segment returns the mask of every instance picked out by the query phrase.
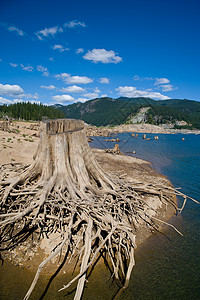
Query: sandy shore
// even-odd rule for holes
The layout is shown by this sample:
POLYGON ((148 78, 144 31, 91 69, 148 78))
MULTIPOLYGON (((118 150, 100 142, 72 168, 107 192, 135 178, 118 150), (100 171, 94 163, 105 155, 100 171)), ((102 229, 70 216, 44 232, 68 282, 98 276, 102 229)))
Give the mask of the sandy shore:
MULTIPOLYGON (((4 131, 0 130, 0 165, 6 164, 19 163, 26 165, 31 164, 39 142, 39 128, 36 123, 18 122, 13 122, 13 124, 9 126, 9 131, 4 131)), ((101 167, 108 173, 112 173, 115 176, 120 176, 133 183, 156 183, 166 185, 171 185, 167 178, 159 174, 151 167, 150 163, 133 157, 122 155, 114 155, 98 149, 92 149, 93 153, 101 167)), ((13 261, 17 264, 34 271, 37 269, 38 265, 49 253, 52 248, 52 241, 44 238, 40 246, 34 248, 28 241, 26 246, 21 246, 7 254, 7 258, 13 261)), ((145 199, 152 209, 147 212, 153 216, 153 215, 162 220, 168 220, 175 212, 173 205, 163 205, 158 196, 149 196, 145 199)), ((135 229, 136 237, 136 242, 138 245, 148 238, 151 233, 145 223, 140 222, 135 229)), ((47 265, 44 270, 44 272, 48 272, 50 267, 52 272, 52 266, 47 265)), ((53 269, 57 268, 58 261, 55 259, 53 269)), ((67 272, 64 267, 62 272, 67 272)))

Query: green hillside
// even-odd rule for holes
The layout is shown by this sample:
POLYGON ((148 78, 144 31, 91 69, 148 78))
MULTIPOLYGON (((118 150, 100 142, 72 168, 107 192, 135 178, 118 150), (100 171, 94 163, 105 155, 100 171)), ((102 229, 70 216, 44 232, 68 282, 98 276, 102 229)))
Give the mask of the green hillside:
POLYGON ((115 125, 123 123, 129 116, 131 114, 135 114, 141 106, 138 104, 134 104, 134 105, 130 102, 126 102, 120 101, 116 99, 106 98, 102 98, 100 99, 96 99, 88 101, 84 103, 76 103, 71 105, 65 106, 56 106, 64 112, 65 117, 70 118, 81 119, 90 124, 98 126, 115 125))
POLYGON ((128 122, 142 107, 149 107, 147 115, 147 122, 159 125, 170 122, 174 124, 177 121, 184 121, 190 124, 189 128, 195 128, 200 129, 200 102, 184 99, 185 100, 174 99, 158 101, 148 98, 139 97, 137 98, 131 98, 121 97, 117 99, 107 98, 99 98, 82 103, 77 103, 67 106, 57 105, 56 107, 60 109, 64 113, 65 117, 70 118, 81 119, 90 124, 98 126, 116 125, 128 122))

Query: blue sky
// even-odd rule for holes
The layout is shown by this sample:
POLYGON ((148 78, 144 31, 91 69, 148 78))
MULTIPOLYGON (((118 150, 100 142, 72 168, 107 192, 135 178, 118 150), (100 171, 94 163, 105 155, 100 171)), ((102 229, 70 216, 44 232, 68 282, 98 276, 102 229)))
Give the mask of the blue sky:
POLYGON ((23 101, 30 101, 48 104, 60 103, 65 105, 75 102, 81 102, 98 97, 106 96, 116 98, 121 96, 134 97, 142 96, 155 99, 184 98, 200 101, 200 40, 199 36, 200 24, 199 12, 200 8, 199 0, 164 1, 150 0, 99 1, 79 0, 52 1, 46 0, 41 1, 2 0, 0 6, 0 104, 4 103, 8 104, 23 101))

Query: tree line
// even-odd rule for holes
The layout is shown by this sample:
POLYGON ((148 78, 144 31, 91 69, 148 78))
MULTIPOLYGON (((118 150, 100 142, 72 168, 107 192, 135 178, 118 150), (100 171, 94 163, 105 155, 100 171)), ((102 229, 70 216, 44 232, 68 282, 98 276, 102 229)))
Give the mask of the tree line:
MULTIPOLYGON (((190 129, 193 128, 200 129, 200 112, 196 111, 197 112, 189 111, 185 110, 187 109, 180 108, 176 108, 165 106, 158 106, 152 105, 147 114, 147 123, 154 124, 158 125, 163 124, 170 122, 170 123, 175 124, 177 120, 178 121, 185 121, 189 124, 181 127, 190 129)), ((178 128, 181 126, 174 125, 178 128)))
POLYGON ((0 116, 2 117, 6 115, 7 116, 14 119, 26 120, 30 120, 37 121, 42 120, 43 117, 47 117, 48 119, 65 118, 63 112, 54 107, 41 104, 32 103, 28 102, 23 102, 21 103, 17 103, 9 105, 1 105, 0 108, 0 116))

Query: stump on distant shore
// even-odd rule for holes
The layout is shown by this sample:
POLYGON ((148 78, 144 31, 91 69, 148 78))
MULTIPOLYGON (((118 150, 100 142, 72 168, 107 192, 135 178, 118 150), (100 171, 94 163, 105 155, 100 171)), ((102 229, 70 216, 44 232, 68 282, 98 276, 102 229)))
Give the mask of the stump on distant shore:
POLYGON ((151 228, 157 229, 154 220, 144 212, 145 203, 143 194, 158 195, 163 202, 173 202, 171 198, 175 193, 174 189, 166 187, 156 187, 140 184, 133 186, 122 179, 106 174, 96 161, 88 144, 83 121, 67 119, 44 121, 40 127, 40 142, 33 163, 17 176, 10 179, 6 178, 0 182, 1 206, 0 222, 1 234, 1 250, 10 249, 23 242, 30 233, 37 230, 39 239, 44 234, 48 237, 53 233, 57 233, 59 242, 48 258, 41 263, 31 286, 24 299, 29 298, 37 282, 40 273, 45 264, 62 251, 71 252, 72 257, 78 256, 82 262, 78 275, 60 290, 68 288, 74 281, 78 280, 75 298, 77 300, 81 298, 83 291, 88 269, 93 266, 98 257, 104 254, 116 278, 121 280, 123 287, 127 287, 134 264, 135 237, 134 230, 135 224, 142 220, 151 228))
POLYGON ((112 148, 114 149, 105 149, 106 154, 107 153, 110 153, 115 154, 122 155, 124 154, 120 151, 119 146, 118 144, 114 144, 116 145, 112 148))

